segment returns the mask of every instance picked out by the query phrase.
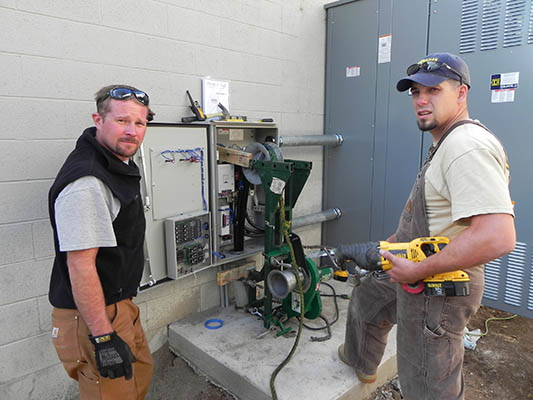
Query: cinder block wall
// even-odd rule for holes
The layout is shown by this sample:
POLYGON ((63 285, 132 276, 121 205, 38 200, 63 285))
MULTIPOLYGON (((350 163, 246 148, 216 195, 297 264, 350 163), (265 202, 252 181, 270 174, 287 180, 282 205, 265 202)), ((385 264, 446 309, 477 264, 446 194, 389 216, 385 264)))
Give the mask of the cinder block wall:
MULTIPOLYGON (((47 299, 48 284, 53 257, 53 245, 47 210, 47 192, 59 168, 83 129, 91 124, 90 114, 94 111, 93 93, 110 82, 136 85, 150 94, 157 121, 174 122, 189 113, 185 89, 200 101, 200 80, 205 76, 230 81, 231 113, 247 115, 251 119, 273 117, 282 135, 321 134, 323 129, 325 22, 324 0, 64 0, 52 1, 30 0, 1 0, 0 5, 0 66, 0 106, 3 116, 0 126, 0 241, 0 399, 45 399, 70 398, 77 391, 58 361, 50 339, 50 306, 47 299)), ((186 279, 161 285, 142 293, 137 299, 153 350, 164 342, 167 323, 219 304, 214 271, 208 271, 186 279)), ((286 157, 313 161, 313 171, 295 214, 302 215, 321 210, 322 172, 322 148, 283 149, 286 157)), ((320 225, 300 231, 305 244, 319 244, 320 225)))

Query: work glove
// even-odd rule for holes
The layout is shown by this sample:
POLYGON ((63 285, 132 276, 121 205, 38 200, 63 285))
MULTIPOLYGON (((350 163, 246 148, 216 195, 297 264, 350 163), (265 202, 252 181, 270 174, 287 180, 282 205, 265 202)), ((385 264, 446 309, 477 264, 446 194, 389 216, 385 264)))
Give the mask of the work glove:
POLYGON ((115 332, 103 335, 95 336, 89 335, 89 339, 93 344, 95 348, 95 353, 96 361, 99 372, 102 377, 108 377, 112 379, 124 376, 126 380, 132 379, 133 373, 132 362, 135 362, 136 360, 127 343, 122 340, 115 332))
POLYGON ((381 270, 381 257, 379 251, 379 242, 369 242, 365 243, 360 243, 346 244, 338 246, 335 252, 336 257, 338 262, 342 264, 347 260, 351 260, 361 268, 370 271, 381 270))

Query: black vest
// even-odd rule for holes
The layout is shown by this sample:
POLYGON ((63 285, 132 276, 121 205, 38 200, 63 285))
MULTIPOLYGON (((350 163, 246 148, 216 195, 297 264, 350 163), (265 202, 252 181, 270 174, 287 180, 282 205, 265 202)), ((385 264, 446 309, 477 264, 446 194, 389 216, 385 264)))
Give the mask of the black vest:
POLYGON ((107 306, 123 299, 135 296, 141 279, 144 265, 143 247, 145 231, 145 220, 139 185, 140 177, 138 166, 131 160, 127 166, 95 140, 96 127, 86 129, 77 141, 75 149, 68 157, 59 172, 49 192, 49 211, 51 223, 54 231, 55 257, 50 283, 49 300, 52 305, 59 308, 76 309, 66 259, 66 253, 59 250, 59 246, 55 221, 54 203, 59 194, 67 185, 84 176, 95 176, 108 186, 120 203, 120 211, 113 223, 113 227, 117 243, 117 247, 100 247, 96 259, 96 266, 107 306))

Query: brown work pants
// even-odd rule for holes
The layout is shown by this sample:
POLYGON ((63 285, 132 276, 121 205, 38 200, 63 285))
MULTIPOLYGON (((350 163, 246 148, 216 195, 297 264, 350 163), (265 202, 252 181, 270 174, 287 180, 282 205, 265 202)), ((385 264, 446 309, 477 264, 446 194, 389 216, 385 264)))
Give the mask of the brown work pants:
POLYGON ((140 322, 139 309, 129 298, 106 307, 106 311, 114 329, 121 338, 128 344, 136 359, 133 365, 133 378, 127 381, 124 377, 111 379, 100 376, 96 364, 93 344, 88 340, 89 330, 77 309, 66 309, 54 308, 52 312, 52 338, 57 354, 69 376, 78 381, 81 400, 91 400, 95 399, 110 400, 121 400, 144 399, 148 390, 153 370, 153 362, 146 338, 140 322))

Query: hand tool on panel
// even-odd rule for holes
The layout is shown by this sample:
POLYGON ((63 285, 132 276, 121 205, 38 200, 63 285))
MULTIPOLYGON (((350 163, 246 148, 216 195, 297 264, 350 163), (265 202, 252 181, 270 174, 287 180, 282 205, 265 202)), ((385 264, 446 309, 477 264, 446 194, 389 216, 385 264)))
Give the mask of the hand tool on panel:
MULTIPOLYGON (((449 237, 420 237, 409 242, 395 243, 383 241, 377 242, 357 243, 340 246, 332 251, 341 265, 347 260, 351 260, 361 269, 368 271, 386 271, 392 268, 392 263, 380 255, 380 250, 387 250, 396 256, 408 259, 416 263, 421 261, 441 251, 449 242, 449 237)), ((470 294, 469 285, 470 280, 467 273, 461 270, 433 275, 413 284, 402 284, 403 288, 408 292, 416 294, 423 292, 429 296, 466 296, 470 294)), ((349 274, 358 272, 348 270, 349 274)))
POLYGON ((189 91, 187 89, 186 93, 188 97, 190 104, 190 108, 194 114, 194 116, 186 117, 182 117, 182 122, 202 121, 206 121, 206 116, 203 111, 199 103, 193 99, 189 91))
POLYGON ((195 116, 182 117, 181 121, 185 123, 190 122, 197 121, 201 121, 212 120, 216 118, 223 121, 234 122, 243 122, 247 121, 247 116, 236 116, 230 115, 229 111, 221 102, 217 105, 221 112, 212 114, 205 114, 202 108, 198 102, 193 99, 188 90, 186 91, 190 104, 190 108, 193 112, 195 116))

